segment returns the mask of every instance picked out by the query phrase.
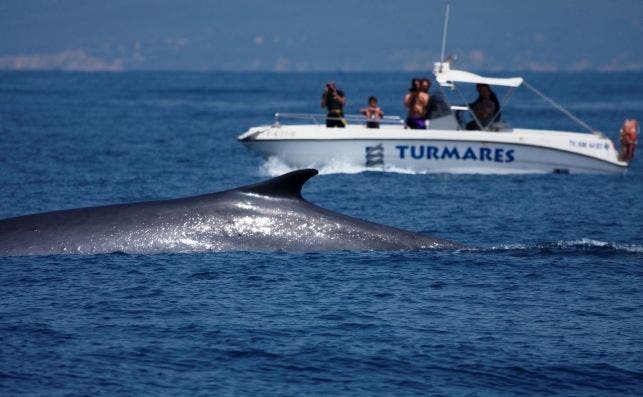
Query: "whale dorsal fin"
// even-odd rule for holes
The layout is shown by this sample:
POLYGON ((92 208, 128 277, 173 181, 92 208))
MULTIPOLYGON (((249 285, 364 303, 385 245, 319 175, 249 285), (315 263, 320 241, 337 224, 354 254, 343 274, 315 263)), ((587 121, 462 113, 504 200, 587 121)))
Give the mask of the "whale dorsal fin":
POLYGON ((275 196, 287 198, 293 198, 302 199, 301 190, 304 184, 312 177, 319 173, 316 169, 302 169, 287 173, 278 177, 259 183, 242 187, 236 190, 248 193, 270 196, 275 196))

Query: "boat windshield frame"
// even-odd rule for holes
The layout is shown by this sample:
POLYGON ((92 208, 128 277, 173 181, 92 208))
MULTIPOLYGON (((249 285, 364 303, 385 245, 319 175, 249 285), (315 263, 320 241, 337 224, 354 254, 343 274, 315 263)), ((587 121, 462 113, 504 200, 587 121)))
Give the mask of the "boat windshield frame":
POLYGON ((496 120, 509 101, 515 91, 524 81, 522 77, 504 78, 492 78, 480 76, 473 73, 457 70, 450 70, 447 65, 444 71, 436 68, 435 77, 440 86, 443 95, 446 99, 447 96, 443 89, 445 87, 455 90, 459 97, 463 105, 451 105, 451 109, 456 112, 460 111, 467 110, 478 127, 482 131, 490 131, 495 123, 501 120, 496 120), (468 101, 456 83, 475 84, 486 84, 492 86, 503 86, 508 88, 503 98, 499 102, 499 107, 487 125, 483 125, 481 121, 470 106, 468 101))
MULTIPOLYGON (((482 76, 462 70, 450 69, 450 61, 434 63, 434 73, 436 80, 439 84, 440 88, 446 97, 443 88, 447 87, 457 92, 461 99, 466 105, 467 109, 478 126, 482 130, 489 130, 493 125, 495 120, 505 107, 516 89, 521 86, 525 86, 536 95, 590 133, 597 135, 603 135, 564 107, 538 90, 521 77, 499 78, 482 76), (480 84, 487 84, 491 86, 503 86, 509 88, 501 101, 499 101, 499 109, 487 126, 483 126, 472 110, 468 105, 467 100, 459 89, 457 83, 480 84)), ((452 107, 452 110, 463 110, 452 107)))

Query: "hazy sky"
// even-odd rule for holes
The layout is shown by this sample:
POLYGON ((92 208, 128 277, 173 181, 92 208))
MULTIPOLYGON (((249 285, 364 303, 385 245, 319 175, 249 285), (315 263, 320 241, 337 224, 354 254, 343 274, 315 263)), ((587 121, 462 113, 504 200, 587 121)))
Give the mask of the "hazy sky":
MULTIPOLYGON (((445 5, 445 0, 369 1, 345 0, 235 0, 227 1, 209 0, 0 0, 0 69, 127 70, 281 70, 286 71, 337 70, 380 71, 427 70, 439 58, 445 5)), ((447 53, 456 53, 458 67, 480 70, 643 70, 643 0, 451 0, 447 53)))

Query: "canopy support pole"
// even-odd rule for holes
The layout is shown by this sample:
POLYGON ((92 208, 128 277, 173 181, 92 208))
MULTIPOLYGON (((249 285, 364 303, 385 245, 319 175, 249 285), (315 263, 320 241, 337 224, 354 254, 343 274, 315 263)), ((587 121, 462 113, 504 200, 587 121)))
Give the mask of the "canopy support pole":
MULTIPOLYGON (((477 125, 481 131, 488 130, 482 126, 482 124, 475 114, 475 113, 471 108, 467 102, 466 99, 462 93, 457 86, 454 83, 453 87, 460 97, 462 101, 466 104, 468 111, 477 125)), ((466 124, 465 127, 466 129, 466 124)))
POLYGON ((561 105, 556 102, 552 99, 548 97, 531 85, 524 79, 523 83, 526 87, 539 96, 555 108, 564 114, 579 125, 587 130, 591 133, 596 134, 596 130, 580 119, 567 110, 561 105))
POLYGON ((515 90, 515 88, 510 88, 506 93, 503 98, 501 103, 498 105, 500 105, 496 112, 493 116, 492 121, 490 125, 493 124, 493 123, 501 112, 502 110, 509 101, 515 90))

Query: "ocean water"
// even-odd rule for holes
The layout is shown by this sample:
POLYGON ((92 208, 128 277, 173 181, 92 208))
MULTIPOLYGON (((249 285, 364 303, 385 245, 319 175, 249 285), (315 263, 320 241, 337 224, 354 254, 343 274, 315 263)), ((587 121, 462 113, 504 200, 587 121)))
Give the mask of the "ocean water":
MULTIPOLYGON (((543 175, 501 176, 382 173, 332 164, 305 185, 303 194, 309 201, 335 211, 464 243, 473 249, 414 252, 334 252, 324 253, 190 252, 149 255, 114 254, 0 258, 0 395, 641 395, 643 385, 643 161, 641 151, 625 175, 543 175)), ((349 114, 364 106, 368 95, 377 95, 386 114, 403 114, 401 101, 412 74, 403 73, 91 73, 1 72, 0 81, 0 218, 58 209, 195 195, 250 184, 290 170, 278 161, 262 161, 236 141, 236 136, 251 126, 271 122, 274 112, 316 113, 323 84, 331 78, 347 93, 349 114)), ((575 74, 527 74, 527 80, 614 141, 625 117, 643 118, 643 73, 579 73, 575 74)), ((540 100, 519 89, 503 114, 514 126, 579 129, 540 100)))

